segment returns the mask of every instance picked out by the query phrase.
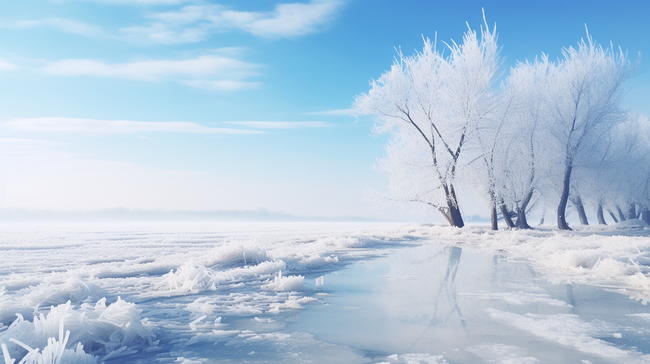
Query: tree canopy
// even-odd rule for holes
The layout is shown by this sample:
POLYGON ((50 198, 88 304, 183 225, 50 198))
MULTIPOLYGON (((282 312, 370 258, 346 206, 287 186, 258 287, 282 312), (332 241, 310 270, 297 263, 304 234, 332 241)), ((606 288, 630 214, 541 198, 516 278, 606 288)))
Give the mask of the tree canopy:
POLYGON ((429 205, 441 213, 452 226, 462 227, 464 223, 458 194, 472 190, 490 206, 493 229, 497 229, 499 214, 510 227, 530 228, 526 215, 533 209, 555 208, 559 229, 570 229, 566 221, 567 206, 570 201, 584 224, 588 224, 584 204, 598 211, 598 223, 605 223, 604 211, 617 211, 620 219, 644 217, 650 222, 650 166, 650 128, 648 118, 621 109, 624 82, 633 74, 635 67, 623 51, 599 46, 589 34, 574 47, 563 48, 561 60, 552 61, 544 54, 535 60, 517 63, 499 84, 502 71, 496 26, 490 28, 486 22, 478 33, 469 27, 461 43, 450 42, 439 48, 437 42, 425 38, 422 51, 406 56, 400 49, 390 70, 371 82, 370 92, 355 97, 354 108, 357 113, 376 116, 375 133, 389 133, 391 138, 377 167, 390 177, 388 200, 429 205))

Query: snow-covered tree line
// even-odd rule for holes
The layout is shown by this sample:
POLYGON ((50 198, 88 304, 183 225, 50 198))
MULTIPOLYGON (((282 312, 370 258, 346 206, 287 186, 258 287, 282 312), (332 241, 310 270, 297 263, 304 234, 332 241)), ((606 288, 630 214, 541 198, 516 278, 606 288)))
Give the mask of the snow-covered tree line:
POLYGON ((391 134, 385 155, 376 166, 390 177, 389 200, 423 203, 437 209, 452 226, 462 227, 464 223, 458 196, 471 190, 490 206, 493 229, 497 229, 499 214, 509 227, 530 228, 526 217, 532 209, 555 211, 559 229, 569 229, 566 219, 567 207, 572 206, 578 214, 582 224, 589 224, 585 209, 596 210, 599 223, 604 224, 606 212, 616 221, 631 218, 642 218, 650 224, 650 123, 647 117, 623 110, 621 103, 624 84, 636 68, 623 51, 599 46, 589 34, 574 47, 563 48, 561 58, 551 62, 545 54, 534 61, 520 62, 503 78, 496 29, 485 24, 478 33, 470 28, 459 45, 455 41, 438 48, 437 42, 425 38, 423 50, 407 56, 400 50, 391 69, 372 82, 369 93, 357 96, 353 106, 359 114, 375 115, 376 119, 375 132, 391 134))

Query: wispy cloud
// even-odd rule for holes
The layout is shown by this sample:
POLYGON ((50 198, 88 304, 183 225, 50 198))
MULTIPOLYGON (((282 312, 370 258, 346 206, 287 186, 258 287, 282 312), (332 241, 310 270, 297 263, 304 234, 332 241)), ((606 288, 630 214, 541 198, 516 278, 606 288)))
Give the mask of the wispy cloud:
POLYGON ((231 19, 241 28, 257 36, 266 37, 292 37, 299 36, 315 32, 333 17, 342 4, 340 1, 312 1, 308 4, 302 4, 298 3, 288 4, 279 4, 271 14, 251 13, 241 13, 233 12, 231 19))
POLYGON ((51 141, 30 139, 18 138, 0 138, 0 144, 7 145, 14 147, 23 147, 46 146, 53 146, 64 145, 65 143, 51 141))
POLYGON ((103 36, 107 36, 103 29, 95 25, 73 20, 61 18, 47 18, 42 20, 30 20, 8 21, 0 22, 0 28, 19 29, 26 29, 40 27, 46 27, 73 34, 94 37, 103 36))
POLYGON ((292 3, 276 5, 273 11, 267 12, 242 11, 233 10, 221 5, 198 5, 186 6, 177 11, 150 13, 149 17, 155 20, 151 25, 122 28, 121 32, 128 38, 134 41, 174 44, 204 41, 210 33, 231 30, 239 30, 247 32, 255 36, 266 38, 274 38, 297 37, 320 31, 331 21, 342 7, 343 3, 339 0, 313 0, 308 3, 292 3))
MULTIPOLYGON (((153 20, 148 24, 119 28, 119 33, 115 34, 96 25, 76 20, 61 18, 50 18, 35 20, 0 21, 0 28, 23 29, 45 27, 83 36, 123 39, 137 43, 176 44, 193 43, 205 40, 211 33, 235 30, 243 31, 258 37, 271 39, 282 38, 295 38, 320 31, 329 24, 343 6, 342 0, 313 0, 308 3, 278 3, 272 11, 239 11, 219 4, 183 6, 172 11, 146 13, 146 17, 153 20)), ((180 5, 186 3, 196 3, 202 1, 184 0, 86 0, 100 3, 128 5, 180 5)))
POLYGON ((124 5, 172 5, 185 3, 192 2, 197 2, 194 0, 85 0, 85 1, 101 3, 109 4, 124 5))
POLYGON ((259 82, 239 81, 231 80, 191 80, 187 81, 182 82, 188 86, 210 90, 233 91, 248 89, 253 89, 258 88, 263 84, 259 82))
POLYGON ((0 60, 0 71, 13 71, 18 69, 19 67, 11 63, 6 61, 0 60))
POLYGON ((338 116, 354 116, 354 110, 350 108, 346 109, 335 109, 319 111, 311 112, 306 112, 302 114, 309 115, 317 115, 338 116))
POLYGON ((256 70, 262 66, 229 57, 214 55, 205 55, 196 58, 183 60, 152 60, 110 64, 102 61, 87 59, 68 59, 50 63, 42 69, 49 74, 64 76, 86 76, 120 78, 144 81, 158 81, 173 80, 190 86, 216 90, 224 90, 228 91, 260 87, 260 83, 246 80, 257 74, 256 70))
POLYGON ((115 134, 133 134, 149 132, 164 132, 181 133, 204 134, 260 134, 264 131, 246 130, 240 129, 208 127, 200 124, 189 122, 149 122, 122 120, 105 120, 74 118, 56 117, 44 117, 42 118, 16 118, 2 124, 4 127, 20 131, 72 133, 98 135, 115 134))
POLYGON ((297 122, 281 121, 231 121, 229 122, 224 122, 227 124, 232 124, 261 129, 286 129, 309 128, 317 128, 328 127, 332 126, 332 124, 320 121, 301 121, 297 122))

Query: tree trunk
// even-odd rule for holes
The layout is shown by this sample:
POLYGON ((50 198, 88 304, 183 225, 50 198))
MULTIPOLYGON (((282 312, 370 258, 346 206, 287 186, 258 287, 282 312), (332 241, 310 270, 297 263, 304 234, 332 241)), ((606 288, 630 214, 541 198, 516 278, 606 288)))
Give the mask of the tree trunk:
POLYGON ((527 222, 526 213, 526 209, 532 197, 534 190, 531 188, 527 193, 523 200, 522 199, 521 205, 517 207, 517 218, 515 226, 521 229, 532 229, 527 222))
POLYGON ((620 221, 626 221, 626 218, 623 212, 618 204, 616 204, 615 207, 617 211, 620 221))
POLYGON ((452 226, 458 227, 460 228, 464 227, 464 222, 462 218, 462 216, 458 207, 456 206, 450 206, 451 213, 451 217, 453 222, 452 226))
POLYGON ((579 195, 575 198, 571 200, 574 204, 578 213, 581 225, 589 225, 583 203, 579 195))
POLYGON ((460 228, 464 227, 464 223, 459 207, 458 202, 453 185, 450 185, 450 188, 451 196, 453 200, 453 204, 452 215, 455 225, 456 226, 460 228))
POLYGON ((527 222, 525 209, 518 207, 517 210, 517 218, 515 226, 520 229, 531 229, 531 228, 527 222))
POLYGON ((494 202, 491 205, 491 230, 498 230, 498 220, 496 206, 494 202))
POLYGON ((628 206, 628 213, 627 218, 630 219, 635 219, 637 215, 636 214, 636 210, 635 205, 634 203, 630 203, 628 206))
POLYGON ((601 225, 607 225, 604 217, 603 208, 601 203, 598 204, 597 214, 598 224, 601 225))
POLYGON ((644 208, 642 211, 642 215, 641 216, 643 221, 650 225, 650 211, 648 208, 644 208))
POLYGON ((445 217, 451 226, 462 228, 464 226, 464 222, 458 206, 458 204, 453 185, 449 184, 450 185, 443 184, 443 188, 446 196, 447 205, 447 209, 438 209, 445 217))
POLYGON ((566 210, 569 194, 570 184, 570 180, 572 169, 572 165, 569 163, 567 163, 565 169, 564 178, 563 189, 559 205, 557 211, 557 218, 558 228, 562 230, 571 230, 566 221, 566 210))
POLYGON ((545 218, 545 211, 542 216, 539 224, 540 226, 544 224, 545 218))
POLYGON ((607 209, 608 212, 616 224, 617 223, 619 222, 619 221, 615 214, 610 210, 612 209, 607 209))
POLYGON ((505 204, 503 200, 502 200, 500 205, 500 209, 504 220, 509 228, 513 228, 516 226, 515 225, 510 216, 510 212, 505 204))

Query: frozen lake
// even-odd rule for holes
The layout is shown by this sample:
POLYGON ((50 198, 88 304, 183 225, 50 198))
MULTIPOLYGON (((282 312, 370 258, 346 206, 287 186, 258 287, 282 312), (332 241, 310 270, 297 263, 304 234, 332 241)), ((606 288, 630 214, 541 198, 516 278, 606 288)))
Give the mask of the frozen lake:
POLYGON ((199 224, 4 226, 0 235, 0 339, 4 354, 0 362, 36 358, 43 353, 60 350, 67 363, 236 363, 240 362, 301 363, 551 363, 625 363, 650 361, 650 307, 644 304, 650 295, 647 287, 649 239, 646 228, 577 231, 569 235, 543 229, 532 232, 488 232, 482 226, 461 230, 433 226, 365 223, 199 224))
POLYGON ((552 284, 537 274, 526 263, 509 261, 505 256, 470 253, 460 248, 427 244, 413 248, 406 248, 384 258, 356 263, 345 269, 326 275, 321 287, 324 303, 308 307, 291 327, 299 331, 314 333, 316 339, 355 348, 373 361, 390 361, 390 357, 404 361, 408 358, 430 362, 473 363, 487 362, 538 363, 579 363, 586 360, 593 363, 645 361, 650 359, 644 355, 650 353, 650 307, 618 293, 595 287, 567 284, 552 284))

